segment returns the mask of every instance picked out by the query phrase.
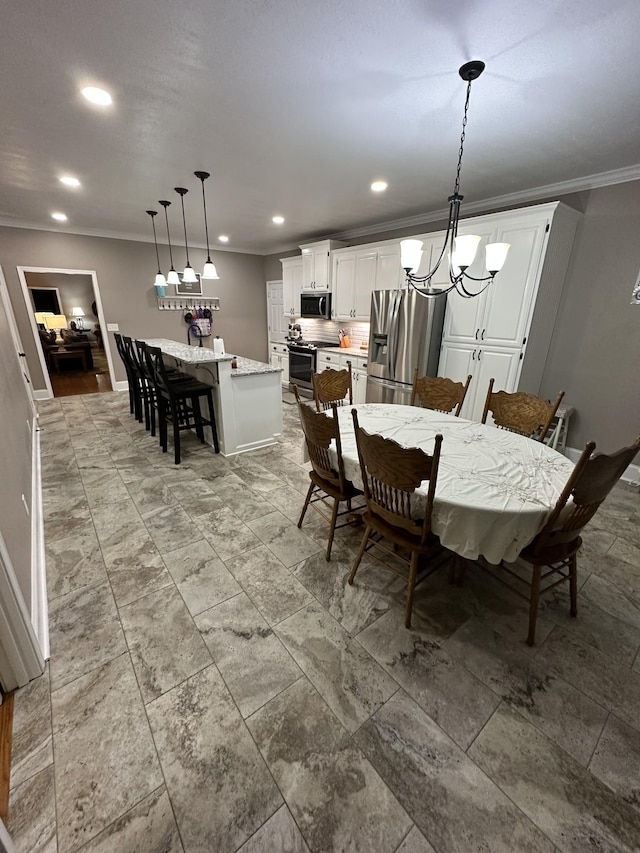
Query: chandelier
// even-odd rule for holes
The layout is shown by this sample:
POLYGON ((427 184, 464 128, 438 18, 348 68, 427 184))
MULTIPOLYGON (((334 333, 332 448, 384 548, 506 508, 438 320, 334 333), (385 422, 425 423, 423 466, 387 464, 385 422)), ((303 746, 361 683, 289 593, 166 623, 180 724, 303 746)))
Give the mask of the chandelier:
POLYGON ((435 263, 428 272, 422 275, 417 274, 423 254, 421 240, 411 239, 401 241, 401 265, 406 274, 407 287, 411 286, 423 297, 438 297, 454 290, 465 298, 472 298, 482 293, 502 268, 506 259, 510 243, 489 243, 485 248, 485 265, 488 275, 478 277, 470 275, 467 271, 475 259, 481 237, 472 235, 458 236, 460 208, 463 197, 460 193, 460 179, 470 97, 471 83, 481 75, 486 63, 476 60, 463 64, 459 70, 460 77, 467 82, 467 87, 458 158, 453 194, 448 198, 449 205, 448 224, 443 246, 435 263), (441 288, 431 287, 433 277, 444 263, 448 265, 449 285, 441 288), (479 290, 467 289, 468 282, 486 282, 479 290))

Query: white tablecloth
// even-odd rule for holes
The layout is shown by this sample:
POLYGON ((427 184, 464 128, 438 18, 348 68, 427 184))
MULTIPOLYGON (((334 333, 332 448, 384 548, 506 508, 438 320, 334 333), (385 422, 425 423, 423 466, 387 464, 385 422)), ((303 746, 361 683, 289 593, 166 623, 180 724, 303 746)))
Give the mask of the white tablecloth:
MULTIPOLYGON (((495 565, 502 560, 513 561, 541 528, 557 500, 573 468, 573 462, 544 444, 504 430, 422 408, 385 404, 364 404, 357 407, 360 426, 370 433, 379 433, 406 447, 418 447, 432 454, 435 434, 441 433, 443 438, 432 520, 433 529, 445 547, 467 558, 474 559, 481 555, 495 565)), ((346 476, 361 488, 362 484, 350 406, 338 409, 346 476)))

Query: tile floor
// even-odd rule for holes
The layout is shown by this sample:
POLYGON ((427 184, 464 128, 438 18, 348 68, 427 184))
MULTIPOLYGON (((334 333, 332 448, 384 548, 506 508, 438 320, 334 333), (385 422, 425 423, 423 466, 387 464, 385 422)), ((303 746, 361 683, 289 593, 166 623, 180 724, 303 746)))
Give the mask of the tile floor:
POLYGON ((459 851, 638 851, 640 844, 640 500, 637 487, 618 486, 584 537, 579 619, 570 619, 564 590, 544 601, 535 649, 525 646, 526 614, 521 601, 483 574, 468 570, 463 588, 449 586, 445 574, 435 575, 417 594, 413 630, 403 629, 404 588, 395 577, 371 563, 360 571, 354 587, 344 586, 359 532, 339 531, 330 564, 323 559, 326 524, 313 513, 301 532, 295 525, 308 482, 295 407, 285 404, 283 438, 277 447, 228 460, 187 439, 184 463, 177 468, 129 414, 126 395, 114 393, 65 398, 42 404, 42 460, 50 600, 51 660, 43 677, 17 692, 9 827, 20 853, 98 853, 349 851, 416 853, 459 851))

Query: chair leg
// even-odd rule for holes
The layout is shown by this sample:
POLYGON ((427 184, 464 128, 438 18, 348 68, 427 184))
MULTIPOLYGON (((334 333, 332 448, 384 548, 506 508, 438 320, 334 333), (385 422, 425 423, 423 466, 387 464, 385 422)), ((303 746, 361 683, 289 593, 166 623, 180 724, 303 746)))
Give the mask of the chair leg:
POLYGON ((529 617, 529 629, 527 639, 527 644, 532 647, 535 642, 535 636, 539 599, 541 571, 541 566, 535 565, 533 568, 531 587, 529 617))
POLYGON ((405 626, 407 629, 411 628, 411 622, 414 593, 416 583, 419 558, 418 552, 414 551, 412 554, 408 582, 408 591, 405 621, 405 626))
POLYGON ((200 406, 200 397, 195 396, 191 398, 191 404, 193 412, 196 434, 201 443, 204 443, 204 431, 200 406))
POLYGON ((207 392, 207 401, 209 409, 209 419, 212 432, 212 437, 214 449, 216 453, 220 453, 219 445, 216 422, 212 391, 207 392))
POLYGON ((308 491, 305 500, 302 511, 297 524, 298 528, 301 528, 302 524, 314 490, 315 489, 315 485, 312 480, 310 483, 308 491))
POLYGON ((577 581, 577 556, 575 553, 570 559, 569 570, 570 568, 570 612, 572 617, 577 617, 577 596, 578 592, 577 581))
POLYGON ((367 543, 372 531, 371 527, 367 526, 364 533, 358 553, 355 559, 353 567, 348 580, 349 585, 353 585, 353 582, 366 548, 367 543))
POLYGON ((326 560, 329 561, 330 560, 332 544, 334 538, 337 515, 339 507, 339 503, 338 499, 334 499, 334 504, 331 518, 329 535, 326 553, 326 560))
POLYGON ((180 448, 180 417, 177 404, 172 404, 172 416, 174 439, 174 462, 176 465, 180 464, 181 459, 180 448))

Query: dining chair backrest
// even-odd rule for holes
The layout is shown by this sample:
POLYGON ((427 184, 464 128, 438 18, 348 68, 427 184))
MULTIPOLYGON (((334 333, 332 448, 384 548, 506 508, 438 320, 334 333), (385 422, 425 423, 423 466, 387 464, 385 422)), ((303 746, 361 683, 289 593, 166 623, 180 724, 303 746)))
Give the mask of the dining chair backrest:
POLYGON ((170 397, 170 384, 168 379, 161 349, 159 348, 146 345, 145 352, 148 368, 157 394, 163 394, 167 397, 170 397))
POLYGON ((351 362, 347 360, 347 368, 342 370, 328 369, 319 373, 313 371, 311 377, 315 403, 318 412, 329 409, 332 405, 341 406, 348 402, 349 406, 353 404, 352 383, 351 362))
POLYGON ((472 378, 469 374, 465 383, 457 382, 445 377, 418 377, 418 367, 415 368, 410 405, 415 405, 417 400, 422 407, 450 414, 455 408, 454 415, 458 417, 466 396, 472 378))
POLYGON ((496 426, 541 441, 545 438, 565 392, 561 391, 555 402, 546 401, 534 395, 521 392, 510 393, 503 391, 494 392, 493 387, 495 379, 491 378, 489 384, 482 420, 483 424, 487 422, 488 413, 491 413, 496 426))
POLYGON ((596 445, 593 441, 587 444, 568 480, 549 518, 527 550, 533 554, 574 542, 618 481, 626 469, 640 450, 640 436, 634 443, 611 454, 598 454, 592 455, 596 445))
POLYGON ((332 412, 332 417, 325 413, 315 411, 301 399, 295 383, 293 387, 298 407, 301 424, 305 439, 312 468, 319 477, 339 489, 341 493, 345 493, 346 487, 339 426, 337 416, 337 407, 335 403, 330 405, 332 412), (337 465, 332 464, 329 449, 332 442, 335 442, 337 465))
POLYGON ((369 512, 378 519, 394 528, 404 530, 412 536, 419 536, 421 544, 425 543, 431 532, 431 517, 435 492, 442 440, 442 435, 436 435, 433 455, 429 455, 418 448, 404 448, 391 439, 375 434, 368 434, 359 424, 357 410, 353 409, 352 414, 363 483, 364 494, 369 512), (428 480, 428 490, 424 510, 417 519, 415 490, 428 480))

